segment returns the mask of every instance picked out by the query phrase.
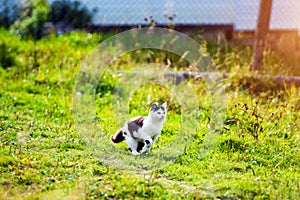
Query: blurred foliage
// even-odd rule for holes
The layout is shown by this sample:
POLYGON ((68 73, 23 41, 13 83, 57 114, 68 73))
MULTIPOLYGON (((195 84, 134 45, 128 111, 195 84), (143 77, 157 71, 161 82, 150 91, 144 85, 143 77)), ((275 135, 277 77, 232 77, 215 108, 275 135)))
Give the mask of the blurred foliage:
MULTIPOLYGON (((23 40, 12 33, 2 29, 0 31, 0 67, 5 68, 10 68, 10 70, 14 71, 16 77, 23 77, 29 74, 35 74, 45 72, 49 73, 53 70, 60 70, 66 66, 71 67, 77 66, 87 53, 87 52, 92 50, 92 48, 96 47, 98 43, 108 37, 107 35, 88 34, 80 32, 75 32, 69 33, 64 37, 51 36, 50 38, 44 38, 38 41, 32 40, 23 40), (48 67, 50 64, 51 68, 48 67)), ((45 79, 44 75, 38 78, 41 79, 45 79)), ((48 77, 47 81, 55 78, 48 77)))
POLYGON ((97 10, 90 11, 84 6, 82 2, 78 1, 64 0, 58 0, 56 1, 55 1, 51 4, 50 21, 56 24, 60 22, 63 22, 72 26, 72 27, 81 29, 86 28, 90 25, 91 25, 92 17, 95 11, 97 10))
POLYGON ((36 40, 40 39, 45 36, 51 33, 51 29, 55 29, 56 25, 58 29, 63 29, 68 26, 70 30, 75 29, 84 29, 91 25, 92 16, 96 10, 90 11, 84 6, 82 2, 78 1, 64 0, 60 0, 54 1, 50 6, 46 0, 29 0, 25 1, 22 9, 17 7, 17 3, 14 4, 5 0, 5 4, 2 5, 3 9, 3 12, 0 8, 0 14, 2 14, 0 20, 0 25, 8 28, 9 26, 12 32, 20 37, 25 39, 32 38, 36 40), (47 25, 51 27, 46 27, 46 23, 47 22, 51 23, 47 25), (50 31, 46 29, 50 29, 50 31))
MULTIPOLYGON (((15 65, 18 52, 18 47, 15 42, 14 40, 17 38, 12 35, 7 33, 5 34, 1 33, 3 34, 0 34, 0 66, 4 68, 7 68, 15 65)), ((1 28, 0 30, 1 32, 1 28)))
POLYGON ((13 33, 23 38, 26 38, 41 39, 43 35, 43 29, 44 25, 48 20, 50 9, 48 5, 47 0, 32 0, 34 1, 30 2, 25 6, 21 19, 17 20, 10 28, 13 33))

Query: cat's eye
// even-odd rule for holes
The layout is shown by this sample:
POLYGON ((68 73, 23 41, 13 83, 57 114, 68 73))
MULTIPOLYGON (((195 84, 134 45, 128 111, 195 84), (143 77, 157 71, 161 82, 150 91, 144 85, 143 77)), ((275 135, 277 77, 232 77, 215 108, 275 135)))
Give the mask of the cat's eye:
POLYGON ((161 112, 156 112, 159 114, 161 114, 161 112))

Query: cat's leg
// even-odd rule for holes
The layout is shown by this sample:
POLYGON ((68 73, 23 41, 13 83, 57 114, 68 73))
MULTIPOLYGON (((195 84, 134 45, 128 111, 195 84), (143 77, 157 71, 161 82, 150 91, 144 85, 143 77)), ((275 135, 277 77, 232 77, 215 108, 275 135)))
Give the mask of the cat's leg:
POLYGON ((142 150, 145 145, 144 141, 138 141, 137 152, 141 153, 142 150))
POLYGON ((153 141, 151 137, 150 136, 146 136, 142 138, 144 141, 146 145, 145 148, 142 149, 141 153, 145 153, 148 152, 151 147, 153 143, 153 141))
POLYGON ((152 146, 156 140, 157 140, 160 135, 161 132, 160 132, 154 136, 152 146))
POLYGON ((128 148, 134 156, 135 155, 139 155, 141 153, 137 151, 139 146, 139 141, 130 136, 126 136, 128 137, 125 137, 126 143, 128 148))
POLYGON ((155 135, 153 139, 150 137, 151 140, 149 140, 149 137, 144 139, 145 143, 146 143, 146 147, 143 149, 141 153, 143 153, 148 152, 153 145, 155 141, 156 141, 160 134, 161 133, 159 133, 155 135))

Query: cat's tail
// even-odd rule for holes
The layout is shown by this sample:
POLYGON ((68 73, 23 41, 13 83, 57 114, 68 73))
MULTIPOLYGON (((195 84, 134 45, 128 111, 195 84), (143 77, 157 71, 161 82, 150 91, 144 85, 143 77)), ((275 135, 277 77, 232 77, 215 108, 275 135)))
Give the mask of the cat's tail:
POLYGON ((121 142, 125 140, 125 137, 124 137, 122 129, 118 130, 115 134, 110 137, 110 139, 113 143, 117 143, 121 142))

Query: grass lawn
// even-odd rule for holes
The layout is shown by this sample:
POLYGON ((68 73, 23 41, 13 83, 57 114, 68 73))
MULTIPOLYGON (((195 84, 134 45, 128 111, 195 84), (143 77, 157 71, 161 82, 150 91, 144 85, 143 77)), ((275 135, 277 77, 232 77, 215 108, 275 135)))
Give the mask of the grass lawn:
MULTIPOLYGON (((222 128, 217 131, 218 139, 213 148, 204 155, 201 150, 209 129, 213 125, 211 119, 212 112, 210 95, 207 91, 205 82, 190 80, 188 84, 193 89, 198 105, 196 130, 182 154, 163 165, 146 172, 140 171, 136 172, 117 169, 104 160, 102 149, 91 148, 86 140, 76 130, 73 112, 72 96, 75 77, 83 60, 98 44, 109 36, 81 33, 73 33, 62 36, 52 36, 35 42, 30 40, 22 40, 2 29, 0 35, 0 190, 0 199, 140 199, 146 198, 157 199, 300 199, 300 93, 299 89, 292 86, 280 90, 260 88, 258 93, 259 84, 254 87, 243 87, 240 78, 249 64, 249 49, 226 48, 225 55, 219 55, 212 46, 206 45, 217 64, 225 63, 220 69, 229 72, 235 72, 233 76, 223 81, 226 87, 227 109, 222 128)), ((180 105, 183 97, 176 96, 167 88, 154 84, 148 84, 136 89, 128 100, 129 116, 146 115, 149 108, 149 101, 168 102, 168 117, 161 136, 147 156, 132 157, 127 150, 125 144, 116 145, 110 144, 108 138, 124 123, 117 120, 113 102, 114 89, 122 77, 107 71, 99 81, 95 96, 96 114, 94 122, 101 127, 102 134, 108 139, 104 143, 110 146, 118 158, 136 163, 138 159, 154 162, 159 162, 158 158, 150 156, 158 154, 160 149, 169 144, 175 152, 177 143, 172 144, 172 140, 183 127, 182 118, 185 114, 180 105)), ((142 61, 162 62, 154 59, 157 52, 135 52, 123 56, 112 65, 121 70, 131 69, 142 61)), ((175 71, 185 71, 184 67, 174 67, 175 71)), ((95 143, 102 142, 99 138, 95 138, 95 143)), ((178 66, 184 65, 177 60, 178 66)))

